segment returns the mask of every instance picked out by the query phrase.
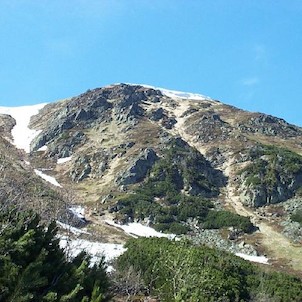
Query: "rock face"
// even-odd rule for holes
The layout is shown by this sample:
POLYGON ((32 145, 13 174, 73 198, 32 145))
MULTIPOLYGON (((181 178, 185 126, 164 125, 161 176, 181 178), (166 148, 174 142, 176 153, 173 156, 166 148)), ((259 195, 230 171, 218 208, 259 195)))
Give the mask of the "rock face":
POLYGON ((57 110, 56 114, 52 118, 47 124, 47 127, 32 141, 31 146, 31 150, 33 151, 37 150, 43 146, 50 144, 54 142, 58 144, 60 139, 64 139, 67 134, 68 130, 77 128, 82 129, 88 128, 94 123, 107 118, 106 114, 106 110, 112 106, 106 100, 100 96, 96 95, 92 95, 91 97, 87 97, 87 102, 82 109, 78 109, 76 105, 77 99, 72 102, 73 106, 67 105, 63 110, 57 110))
POLYGON ((222 172, 214 168, 209 161, 194 148, 192 147, 179 137, 169 139, 167 142, 161 158, 158 161, 152 170, 148 179, 149 183, 153 183, 155 187, 161 186, 163 183, 167 184, 172 182, 175 190, 185 192, 189 195, 196 196, 201 196, 207 198, 218 196, 220 188, 226 184, 227 178, 222 173, 222 172))
POLYGON ((258 114, 254 117, 250 118, 246 124, 239 124, 238 127, 241 131, 245 132, 260 133, 269 136, 275 136, 277 135, 283 137, 287 136, 288 137, 294 137, 298 134, 301 134, 301 128, 291 125, 284 120, 279 118, 274 117, 270 115, 262 114, 258 114))
POLYGON ((302 187, 302 156, 288 150, 276 147, 260 145, 250 150, 249 157, 251 163, 240 172, 241 194, 241 199, 244 204, 248 206, 255 207, 282 202, 292 197, 298 189, 302 187))
POLYGON ((48 122, 45 128, 34 140, 31 145, 32 152, 55 141, 57 144, 57 139, 70 129, 87 129, 95 127, 102 123, 109 123, 114 119, 120 124, 127 123, 131 125, 135 124, 135 120, 143 115, 143 110, 140 104, 147 100, 153 101, 157 98, 163 96, 159 90, 147 89, 141 86, 133 86, 122 84, 117 86, 113 86, 109 88, 102 88, 89 91, 79 96, 66 101, 63 108, 58 107, 54 109, 54 114, 48 122))
POLYGON ((158 121, 166 117, 167 117, 164 113, 164 112, 163 108, 158 108, 158 109, 151 111, 150 115, 150 119, 154 121, 158 121))
POLYGON ((189 131, 190 134, 195 137, 196 140, 203 143, 207 143, 211 141, 217 140, 224 141, 228 139, 230 135, 232 129, 231 125, 223 121, 219 115, 211 111, 195 114, 195 121, 193 121, 192 126, 189 131))
POLYGON ((273 204, 285 201, 290 198, 294 196, 294 191, 302 185, 301 176, 300 176, 298 181, 293 179, 287 180, 289 181, 282 180, 276 184, 275 188, 271 191, 266 188, 265 185, 254 187, 245 187, 243 184, 242 189, 243 193, 239 196, 243 204, 250 207, 258 207, 270 204, 273 204))
POLYGON ((143 150, 133 162, 131 166, 120 176, 117 178, 116 182, 120 185, 127 185, 137 183, 143 180, 156 161, 158 157, 153 149, 147 148, 143 150))
POLYGON ((0 114, 0 133, 4 134, 6 137, 10 137, 11 136, 10 133, 13 128, 15 125, 15 120, 9 115, 4 114, 0 114))
POLYGON ((90 164, 89 161, 88 157, 84 156, 85 157, 80 157, 75 161, 74 168, 71 172, 70 175, 73 181, 74 181, 78 182, 83 180, 88 177, 92 169, 90 164))
POLYGON ((86 144, 84 143, 88 140, 85 134, 81 131, 75 131, 77 132, 67 134, 65 135, 61 135, 61 136, 56 143, 53 142, 48 144, 49 152, 48 156, 49 155, 50 157, 55 156, 59 158, 69 157, 73 154, 75 149, 81 145, 86 144))

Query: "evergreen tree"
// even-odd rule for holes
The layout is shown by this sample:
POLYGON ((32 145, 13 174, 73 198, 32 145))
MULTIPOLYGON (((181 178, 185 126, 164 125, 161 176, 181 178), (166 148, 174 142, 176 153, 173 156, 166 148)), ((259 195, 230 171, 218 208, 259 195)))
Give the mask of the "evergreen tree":
POLYGON ((53 222, 46 227, 40 220, 39 216, 32 211, 20 212, 14 209, 8 209, 0 213, 0 301, 14 302, 43 301, 53 302, 58 301, 63 302, 76 302, 80 301, 87 302, 98 302, 106 300, 109 283, 106 273, 106 267, 103 259, 98 265, 90 266, 90 258, 86 253, 82 253, 71 261, 68 261, 66 256, 59 245, 59 240, 56 236, 57 232, 56 224, 53 222))

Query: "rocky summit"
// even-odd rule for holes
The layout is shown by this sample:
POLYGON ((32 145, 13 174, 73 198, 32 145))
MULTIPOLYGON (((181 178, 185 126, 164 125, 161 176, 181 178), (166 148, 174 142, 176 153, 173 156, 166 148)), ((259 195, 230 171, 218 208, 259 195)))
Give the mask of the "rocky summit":
MULTIPOLYGON (((302 269, 302 214, 302 128, 288 123, 282 119, 261 113, 248 112, 201 95, 171 91, 142 85, 117 84, 90 90, 78 96, 45 105, 38 113, 31 116, 28 128, 37 132, 30 142, 30 153, 14 146, 14 127, 18 122, 12 114, 0 114, 0 161, 1 181, 0 196, 2 204, 9 202, 24 208, 29 207, 35 208, 46 220, 52 218, 66 223, 73 211, 65 212, 73 205, 80 205, 85 208, 85 221, 92 233, 109 242, 124 242, 126 234, 122 234, 118 228, 105 223, 107 218, 121 224, 137 222, 154 227, 158 231, 186 236, 203 243, 216 242, 218 247, 230 246, 237 252, 250 250, 252 255, 265 254, 277 267, 286 266, 289 270, 302 269)), ((79 226, 79 220, 72 224, 79 226)))

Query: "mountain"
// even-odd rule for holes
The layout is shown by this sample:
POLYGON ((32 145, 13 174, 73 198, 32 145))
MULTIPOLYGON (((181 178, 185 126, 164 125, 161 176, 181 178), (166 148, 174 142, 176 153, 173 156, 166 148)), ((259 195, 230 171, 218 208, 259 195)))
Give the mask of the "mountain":
POLYGON ((275 268, 299 273, 302 269, 301 245, 302 241, 302 128, 288 123, 282 119, 261 113, 248 112, 201 95, 166 90, 143 85, 116 84, 110 86, 94 89, 72 98, 34 107, 14 108, 0 108, 0 138, 1 204, 13 203, 23 208, 31 207, 37 210, 45 220, 54 219, 77 226, 85 225, 95 240, 118 243, 123 243, 128 237, 117 223, 138 223, 152 226, 158 231, 177 234, 185 234, 194 241, 214 245, 222 249, 255 257, 265 254, 275 268), (85 209, 85 219, 71 210, 80 205, 85 209))

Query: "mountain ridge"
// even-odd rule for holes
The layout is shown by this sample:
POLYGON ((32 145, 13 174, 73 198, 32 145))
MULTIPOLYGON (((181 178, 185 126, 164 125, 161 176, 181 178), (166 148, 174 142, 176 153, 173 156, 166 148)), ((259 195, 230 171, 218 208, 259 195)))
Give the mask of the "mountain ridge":
MULTIPOLYGON (((3 141, 1 145, 3 154, 4 147, 15 152, 10 161, 21 164, 25 171, 37 169, 55 177, 59 184, 63 186, 62 190, 50 186, 56 193, 47 201, 51 203, 60 199, 62 204, 74 202, 83 204, 89 210, 91 219, 97 226, 104 213, 121 218, 121 211, 137 211, 136 204, 121 208, 119 201, 126 195, 138 194, 147 189, 146 185, 164 186, 179 182, 174 197, 169 197, 166 189, 154 197, 156 207, 173 207, 168 198, 183 198, 187 195, 204 198, 203 188, 208 185, 208 179, 211 169, 218 170, 227 180, 222 187, 217 186, 220 195, 213 200, 216 207, 250 216, 256 225, 263 223, 260 218, 279 228, 281 221, 290 221, 290 215, 300 208, 299 191, 302 185, 302 129, 281 119, 261 113, 248 112, 201 95, 157 89, 141 85, 117 84, 90 90, 76 97, 43 106, 38 114, 32 116, 29 127, 35 130, 36 135, 31 141, 29 154, 15 150, 11 143, 11 132, 14 122, 6 115, 0 115, 0 125, 3 141), (200 154, 207 163, 199 167, 204 172, 194 179, 193 175, 199 175, 192 165, 185 162, 188 155, 182 156, 184 152, 200 154), (282 203, 296 196, 299 201, 292 201, 296 205, 295 210, 287 212, 282 203), (279 204, 282 209, 282 216, 268 217, 268 212, 279 204), (179 140, 179 144, 175 150, 170 151, 169 142, 174 139, 179 140), (256 211, 258 207, 263 208, 266 216, 261 218, 256 211), (170 156, 169 152, 173 152, 176 157, 170 156), (168 167, 173 167, 170 174, 168 167), (59 163, 58 160, 69 159, 59 163), (170 184, 168 178, 173 177, 170 184)), ((129 212, 120 220, 125 222, 139 219, 139 213, 134 215, 129 212)), ((296 238, 297 244, 302 237, 301 230, 298 226, 296 238)), ((263 244, 266 251, 276 257, 276 252, 263 244)), ((172 215, 175 223, 186 224, 172 215)), ((36 202, 41 196, 40 192, 35 198, 36 202)), ((9 161, 7 153, 3 162, 9 161)), ((7 190, 15 191, 6 184, 7 190)), ((149 219, 154 214, 140 219, 149 219)), ((292 246, 288 239, 287 246, 292 246)), ((291 261, 289 254, 286 260, 291 261)))

